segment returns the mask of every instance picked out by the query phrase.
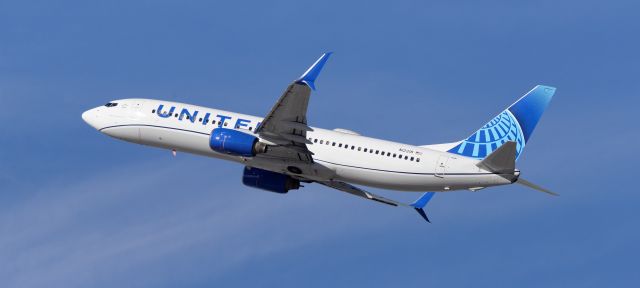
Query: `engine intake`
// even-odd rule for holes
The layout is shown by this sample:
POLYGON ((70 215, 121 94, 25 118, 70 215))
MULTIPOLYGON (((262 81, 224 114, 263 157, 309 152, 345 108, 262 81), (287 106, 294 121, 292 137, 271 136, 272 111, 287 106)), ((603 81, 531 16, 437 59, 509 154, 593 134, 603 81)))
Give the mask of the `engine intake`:
POLYGON ((293 178, 287 175, 257 168, 249 167, 245 167, 242 180, 244 185, 260 189, 283 194, 288 192, 290 190, 295 190, 300 188, 300 181, 293 178))
POLYGON ((240 131, 226 128, 217 128, 212 131, 209 145, 211 149, 217 152, 227 154, 239 156, 252 157, 258 154, 267 152, 267 146, 265 143, 259 142, 257 137, 240 131))

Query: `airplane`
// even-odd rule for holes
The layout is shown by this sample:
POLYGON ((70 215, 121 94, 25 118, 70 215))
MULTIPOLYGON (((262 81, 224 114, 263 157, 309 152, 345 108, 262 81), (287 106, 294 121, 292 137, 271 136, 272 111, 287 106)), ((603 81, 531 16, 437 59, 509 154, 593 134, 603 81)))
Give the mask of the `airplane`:
POLYGON ((281 194, 304 187, 300 183, 316 183, 383 204, 413 208, 429 223, 424 207, 436 193, 460 190, 477 191, 484 188, 516 183, 553 195, 557 194, 522 178, 515 164, 529 140, 533 131, 555 92, 556 88, 539 84, 468 137, 456 142, 430 145, 414 145, 367 137, 346 129, 327 130, 310 126, 307 117, 308 104, 318 76, 332 52, 323 54, 298 78, 291 83, 264 118, 200 106, 153 99, 127 99, 115 100, 82 113, 82 119, 98 131, 112 137, 129 142, 172 150, 173 154, 179 151, 236 162, 244 165, 242 180, 244 185, 281 194), (404 203, 377 195, 354 185, 359 185, 398 191, 417 191, 424 192, 414 203, 404 203))

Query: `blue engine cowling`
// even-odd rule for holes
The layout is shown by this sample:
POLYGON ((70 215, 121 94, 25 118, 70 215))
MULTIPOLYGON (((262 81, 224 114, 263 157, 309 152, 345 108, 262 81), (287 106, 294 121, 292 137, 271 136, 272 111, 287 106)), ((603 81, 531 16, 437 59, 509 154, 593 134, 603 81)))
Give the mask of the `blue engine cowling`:
POLYGON ((244 185, 277 193, 286 193, 290 190, 299 189, 301 182, 287 175, 257 168, 249 167, 245 167, 242 180, 244 185))
POLYGON ((252 135, 235 130, 226 128, 217 128, 212 131, 209 144, 210 148, 215 151, 221 153, 239 156, 252 157, 259 153, 263 153, 266 152, 266 144, 258 141, 258 138, 252 135))

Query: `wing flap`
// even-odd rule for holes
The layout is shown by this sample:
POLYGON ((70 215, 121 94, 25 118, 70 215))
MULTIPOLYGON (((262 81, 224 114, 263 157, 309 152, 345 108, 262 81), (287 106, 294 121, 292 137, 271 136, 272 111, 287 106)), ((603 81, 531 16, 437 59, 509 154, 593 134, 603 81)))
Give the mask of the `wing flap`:
POLYGON ((320 184, 360 197, 370 200, 396 207, 399 206, 412 208, 422 216, 426 221, 430 223, 430 221, 423 209, 433 196, 434 196, 435 192, 426 192, 419 198, 411 204, 407 204, 383 197, 369 192, 345 182, 332 180, 326 181, 314 181, 320 184))
POLYGON ((312 131, 314 130, 310 127, 305 124, 307 123, 288 121, 283 120, 279 122, 279 124, 287 127, 293 129, 304 131, 312 131))
POLYGON ((316 182, 318 183, 347 193, 364 198, 382 203, 393 206, 409 206, 409 205, 377 195, 366 191, 345 182, 339 181, 331 180, 329 181, 316 182))
POLYGON ((281 133, 283 134, 277 134, 281 137, 294 142, 304 144, 309 144, 313 143, 304 137, 296 134, 281 133))
POLYGON ((260 137, 275 144, 277 147, 272 147, 267 151, 266 156, 280 158, 287 160, 300 161, 313 163, 312 154, 305 145, 312 143, 306 137, 306 131, 313 131, 307 124, 307 110, 311 91, 315 88, 315 81, 331 53, 325 53, 310 67, 306 71, 301 77, 290 84, 255 131, 260 137))

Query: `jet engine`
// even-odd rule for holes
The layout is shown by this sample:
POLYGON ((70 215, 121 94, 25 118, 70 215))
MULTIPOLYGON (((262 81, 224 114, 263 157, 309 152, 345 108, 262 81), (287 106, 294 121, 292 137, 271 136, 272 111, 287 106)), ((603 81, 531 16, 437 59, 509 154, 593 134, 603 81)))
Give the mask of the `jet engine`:
POLYGON ((249 167, 245 167, 242 180, 244 185, 273 192, 285 194, 290 190, 300 189, 300 181, 293 178, 287 175, 257 168, 249 167))
POLYGON ((258 154, 267 152, 267 144, 258 141, 258 138, 252 135, 236 130, 225 128, 216 128, 211 133, 209 145, 211 149, 217 152, 227 154, 239 156, 252 157, 258 154))

